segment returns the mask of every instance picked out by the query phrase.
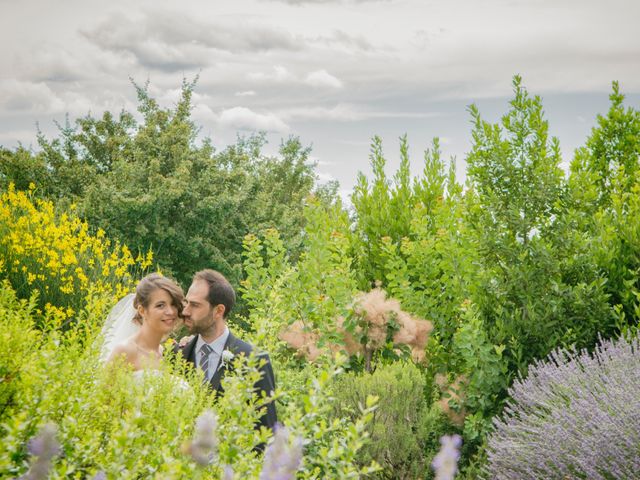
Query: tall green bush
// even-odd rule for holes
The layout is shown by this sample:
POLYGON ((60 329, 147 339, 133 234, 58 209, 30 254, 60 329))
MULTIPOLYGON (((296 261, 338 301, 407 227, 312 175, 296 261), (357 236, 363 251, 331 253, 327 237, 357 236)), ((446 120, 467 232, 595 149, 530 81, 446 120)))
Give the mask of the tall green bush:
POLYGON ((478 238, 483 267, 480 274, 478 295, 474 299, 479 307, 492 342, 504 346, 512 371, 526 371, 526 367, 534 358, 542 358, 558 345, 593 345, 602 323, 611 317, 602 279, 564 278, 563 261, 559 258, 555 231, 564 212, 561 201, 564 184, 558 139, 548 137, 548 122, 544 119, 541 98, 529 96, 518 77, 514 77, 514 95, 509 112, 496 125, 482 120, 479 111, 472 105, 471 112, 475 122, 472 149, 467 159, 471 184, 478 193, 478 207, 471 211, 469 220, 474 227, 478 238))

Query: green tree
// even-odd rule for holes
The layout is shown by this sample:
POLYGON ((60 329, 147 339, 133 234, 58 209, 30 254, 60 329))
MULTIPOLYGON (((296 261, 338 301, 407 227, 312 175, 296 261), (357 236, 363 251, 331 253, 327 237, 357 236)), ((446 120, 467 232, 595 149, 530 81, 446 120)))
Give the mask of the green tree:
POLYGON ((41 153, 35 154, 21 145, 13 151, 0 147, 0 188, 5 191, 12 182, 17 190, 28 191, 31 183, 37 185, 40 190, 49 191, 51 180, 51 174, 47 167, 45 159, 41 153))
POLYGON ((492 343, 506 346, 505 354, 515 370, 523 372, 533 359, 543 357, 557 345, 576 344, 580 346, 593 345, 601 322, 610 316, 601 279, 597 278, 590 283, 585 283, 583 278, 572 279, 577 283, 568 283, 563 275, 563 260, 558 257, 558 218, 563 215, 562 202, 564 183, 558 139, 548 137, 548 123, 544 118, 540 97, 530 97, 516 75, 513 83, 515 95, 509 112, 502 117, 500 124, 493 125, 482 120, 476 106, 469 107, 474 121, 473 144, 467 160, 471 184, 478 194, 478 206, 470 212, 469 220, 477 234, 482 263, 477 302, 492 343))
POLYGON ((572 227, 574 237, 578 235, 585 239, 581 257, 593 263, 607 281, 604 288, 616 313, 618 330, 624 330, 637 324, 640 313, 640 222, 640 207, 638 200, 640 189, 640 111, 623 105, 624 96, 620 91, 618 83, 614 81, 610 98, 611 105, 606 115, 599 115, 585 146, 577 150, 571 166, 568 195, 573 218, 572 227))
MULTIPOLYGON (((237 142, 219 151, 215 150, 210 139, 198 140, 198 128, 191 119, 192 99, 197 79, 192 82, 183 81, 181 98, 173 108, 164 109, 148 93, 148 86, 135 85, 142 119, 139 123, 130 112, 122 111, 117 117, 106 111, 100 118, 87 116, 59 126, 59 135, 50 140, 39 132, 38 141, 41 151, 36 154, 19 147, 15 152, 1 150, 0 182, 6 186, 11 182, 26 190, 31 182, 37 185, 36 194, 54 200, 61 210, 71 203, 77 203, 80 214, 95 228, 101 228, 136 251, 154 250, 155 258, 161 268, 187 284, 194 271, 207 267, 219 269, 237 285, 242 277, 242 239, 249 232, 257 232, 267 228, 278 228, 288 251, 296 258, 300 251, 304 218, 303 210, 306 198, 316 190, 315 165, 309 161, 310 148, 304 147, 298 138, 292 137, 282 141, 278 155, 268 156, 261 152, 266 142, 264 133, 238 138, 237 142)), ((330 187, 317 190, 324 202, 331 203, 337 192, 330 187)))

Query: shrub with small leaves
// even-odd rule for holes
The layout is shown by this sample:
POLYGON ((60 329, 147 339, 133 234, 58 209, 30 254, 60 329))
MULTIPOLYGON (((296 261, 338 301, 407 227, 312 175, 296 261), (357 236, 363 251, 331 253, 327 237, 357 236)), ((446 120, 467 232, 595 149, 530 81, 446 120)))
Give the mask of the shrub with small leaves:
POLYGON ((640 340, 636 338, 629 341, 624 339, 603 341, 592 355, 584 351, 579 353, 560 350, 553 353, 546 362, 539 362, 530 368, 528 377, 515 382, 509 393, 512 398, 507 407, 503 418, 494 421, 495 430, 488 440, 488 464, 486 468, 487 478, 498 480, 515 478, 530 479, 568 478, 598 480, 637 478, 640 467, 639 447, 640 443, 640 340))
POLYGON ((381 365, 371 374, 366 372, 358 373, 352 372, 336 378, 331 386, 331 394, 336 397, 333 416, 337 418, 359 414, 360 406, 364 404, 367 397, 376 396, 378 400, 374 416, 367 429, 370 433, 371 441, 364 447, 359 455, 360 462, 365 462, 374 459, 384 470, 378 474, 382 478, 423 478, 431 474, 429 463, 438 450, 440 436, 450 430, 449 422, 439 405, 429 403, 425 397, 426 384, 424 376, 416 365, 408 361, 381 365))

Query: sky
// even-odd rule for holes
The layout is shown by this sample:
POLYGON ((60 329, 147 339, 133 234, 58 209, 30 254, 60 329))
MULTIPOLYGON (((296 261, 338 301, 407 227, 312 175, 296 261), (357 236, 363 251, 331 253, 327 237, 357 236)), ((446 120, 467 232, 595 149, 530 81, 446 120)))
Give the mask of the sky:
POLYGON ((182 83, 197 77, 192 118, 219 149, 234 142, 238 135, 267 131, 266 153, 275 154, 282 139, 295 135, 310 148, 321 181, 339 180, 343 196, 348 197, 359 171, 370 175, 369 154, 372 136, 381 136, 390 174, 399 163, 399 136, 408 135, 413 174, 420 174, 424 150, 439 136, 444 159, 455 158, 459 180, 465 177, 465 157, 471 146, 470 104, 476 104, 484 118, 495 123, 507 111, 514 75, 519 74, 530 94, 541 95, 551 134, 559 137, 566 169, 575 148, 584 143, 599 114, 607 113, 612 81, 618 80, 629 106, 640 108, 640 0, 128 0, 60 0, 0 0, 0 145, 13 149, 19 144, 36 148, 37 125, 48 136, 56 136, 56 122, 125 109, 135 113, 138 104, 132 81, 143 86, 148 80, 150 93, 166 108, 176 104, 182 83))

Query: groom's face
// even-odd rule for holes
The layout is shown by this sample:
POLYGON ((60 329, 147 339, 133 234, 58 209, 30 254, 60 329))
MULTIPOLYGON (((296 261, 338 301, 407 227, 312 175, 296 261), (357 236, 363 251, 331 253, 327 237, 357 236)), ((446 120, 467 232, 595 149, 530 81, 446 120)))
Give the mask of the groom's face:
POLYGON ((216 324, 223 317, 219 314, 217 306, 212 306, 207 299, 208 295, 208 284, 202 280, 196 280, 190 287, 186 296, 185 306, 182 313, 184 318, 184 324, 189 329, 190 333, 195 334, 207 335, 215 331, 216 324))

